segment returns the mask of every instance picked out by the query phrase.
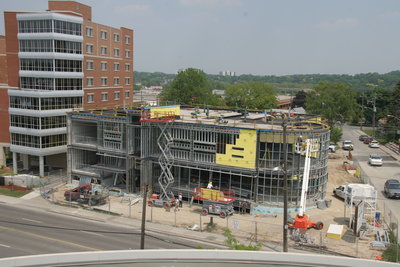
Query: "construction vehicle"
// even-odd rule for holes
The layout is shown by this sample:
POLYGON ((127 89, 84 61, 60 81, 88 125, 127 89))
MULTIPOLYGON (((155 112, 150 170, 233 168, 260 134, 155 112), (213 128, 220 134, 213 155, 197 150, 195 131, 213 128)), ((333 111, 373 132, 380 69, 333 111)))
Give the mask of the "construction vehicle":
POLYGON ((201 215, 205 216, 209 214, 215 214, 222 218, 232 215, 234 211, 233 207, 233 203, 235 199, 235 195, 234 190, 226 189, 217 189, 196 187, 194 191, 194 199, 202 201, 202 206, 201 215))
MULTIPOLYGON (((299 212, 294 219, 288 223, 289 228, 300 230, 302 229, 305 230, 312 228, 319 230, 323 229, 323 223, 319 221, 317 222, 310 220, 308 215, 305 214, 306 207, 306 203, 308 188, 310 170, 311 154, 311 142, 308 138, 305 141, 305 161, 303 177, 301 196, 299 212)), ((304 143, 300 145, 304 147, 304 143)))
POLYGON ((100 193, 97 191, 92 191, 92 186, 91 184, 87 184, 82 186, 81 186, 65 191, 64 196, 65 200, 70 201, 75 201, 81 204, 87 204, 91 206, 98 205, 102 205, 106 203, 107 194, 100 193))
POLYGON ((179 203, 171 191, 169 198, 162 197, 162 195, 156 194, 152 194, 150 200, 147 201, 147 205, 150 207, 154 207, 152 206, 159 207, 164 207, 164 209, 168 210, 170 207, 175 206, 179 203))

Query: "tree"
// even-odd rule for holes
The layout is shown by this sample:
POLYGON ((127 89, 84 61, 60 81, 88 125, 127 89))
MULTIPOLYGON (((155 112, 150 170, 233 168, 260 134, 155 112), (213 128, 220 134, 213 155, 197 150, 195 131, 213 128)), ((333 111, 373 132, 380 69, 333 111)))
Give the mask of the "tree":
POLYGON ((292 108, 299 107, 305 107, 306 96, 307 96, 303 89, 297 92, 293 100, 292 104, 292 108))
POLYGON ((354 90, 346 84, 333 82, 322 82, 315 87, 313 92, 308 94, 306 100, 306 108, 308 113, 319 114, 326 119, 331 129, 337 121, 343 122, 354 118, 358 112, 359 108, 356 101, 356 94, 354 90))
POLYGON ((204 72, 198 69, 193 68, 189 68, 185 70, 178 73, 178 74, 167 88, 161 93, 161 97, 163 101, 173 101, 179 104, 214 104, 216 101, 216 96, 212 94, 208 81, 204 72))
POLYGON ((334 143, 335 144, 341 140, 343 133, 341 128, 332 128, 330 134, 330 141, 334 143))
POLYGON ((260 82, 249 82, 247 83, 239 83, 229 86, 225 91, 225 98, 228 106, 237 106, 241 108, 260 109, 267 109, 275 107, 277 103, 276 96, 275 88, 270 85, 266 83, 260 82))

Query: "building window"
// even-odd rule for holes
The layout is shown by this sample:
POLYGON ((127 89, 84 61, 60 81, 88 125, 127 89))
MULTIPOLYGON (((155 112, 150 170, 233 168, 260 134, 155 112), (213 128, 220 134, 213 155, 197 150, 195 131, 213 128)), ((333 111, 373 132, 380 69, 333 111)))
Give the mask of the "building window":
POLYGON ((85 80, 87 81, 87 86, 93 86, 94 85, 94 81, 93 77, 89 77, 85 80))
POLYGON ((87 68, 85 69, 89 70, 93 70, 93 61, 87 61, 86 64, 87 68))
POLYGON ((102 71, 106 71, 107 69, 107 62, 101 62, 101 69, 102 71))
POLYGON ((125 98, 129 98, 130 96, 130 91, 125 91, 125 98))
POLYGON ((101 55, 107 55, 107 47, 101 47, 101 55))
POLYGON ((107 40, 107 31, 105 31, 101 30, 101 39, 106 40, 107 40))
POLYGON ((101 86, 107 86, 107 78, 101 78, 101 86))
POLYGON ((130 85, 130 78, 125 78, 125 83, 126 85, 130 85))
POLYGON ((90 54, 94 53, 93 52, 93 45, 89 44, 87 44, 86 47, 86 52, 90 54))
POLYGON ((93 103, 94 101, 94 94, 87 94, 87 102, 89 103, 93 103))
POLYGON ((101 100, 103 101, 107 101, 108 99, 108 93, 101 93, 101 100))
POLYGON ((119 85, 120 83, 120 79, 117 77, 115 77, 114 80, 114 85, 119 85))
POLYGON ((115 33, 114 34, 114 40, 115 42, 119 42, 119 34, 115 33))
POLYGON ((125 44, 130 44, 130 36, 125 36, 125 44))
POLYGON ((128 72, 130 71, 130 64, 125 64, 125 71, 128 72))
POLYGON ((114 100, 119 100, 120 98, 120 92, 118 91, 116 92, 114 92, 114 100))
POLYGON ((114 63, 114 71, 119 71, 119 63, 114 63))
POLYGON ((119 49, 115 48, 114 49, 114 55, 115 57, 119 57, 119 49))
POLYGON ((125 56, 126 58, 130 58, 130 51, 129 50, 125 50, 125 56))
POLYGON ((88 37, 92 37, 93 35, 93 29, 89 27, 86 27, 86 36, 88 37))

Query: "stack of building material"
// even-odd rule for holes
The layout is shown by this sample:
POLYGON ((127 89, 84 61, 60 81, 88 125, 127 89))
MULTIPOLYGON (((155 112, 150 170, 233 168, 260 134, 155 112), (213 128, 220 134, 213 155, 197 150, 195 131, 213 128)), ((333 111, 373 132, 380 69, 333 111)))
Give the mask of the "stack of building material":
POLYGON ((344 229, 344 225, 330 224, 326 235, 328 237, 337 239, 341 239, 343 234, 344 229))

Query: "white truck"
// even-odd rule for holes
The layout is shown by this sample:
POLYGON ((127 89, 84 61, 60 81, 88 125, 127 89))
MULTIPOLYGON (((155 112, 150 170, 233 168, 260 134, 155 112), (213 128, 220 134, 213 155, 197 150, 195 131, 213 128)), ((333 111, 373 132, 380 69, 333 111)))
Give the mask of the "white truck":
POLYGON ((342 148, 343 150, 347 150, 352 151, 353 149, 353 144, 351 140, 344 140, 342 143, 342 148))

